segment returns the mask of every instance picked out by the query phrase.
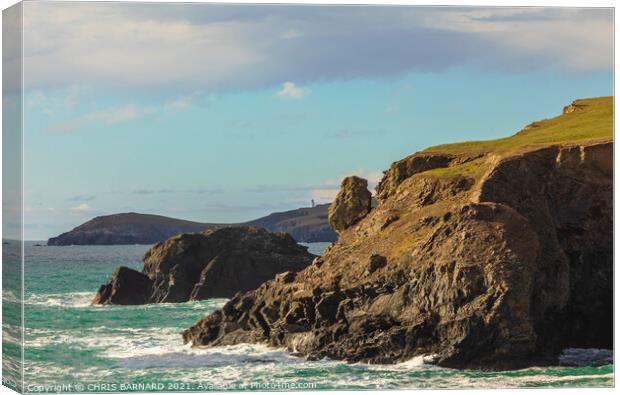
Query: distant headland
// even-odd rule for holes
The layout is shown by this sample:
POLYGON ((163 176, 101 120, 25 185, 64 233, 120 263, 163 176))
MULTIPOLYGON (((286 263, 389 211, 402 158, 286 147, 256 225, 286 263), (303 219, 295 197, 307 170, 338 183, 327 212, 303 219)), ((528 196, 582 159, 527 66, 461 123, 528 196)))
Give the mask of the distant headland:
POLYGON ((271 232, 288 232, 297 242, 331 242, 337 239, 336 233, 332 230, 327 221, 327 214, 328 204, 319 205, 282 212, 277 212, 245 223, 231 224, 203 223, 150 214, 130 213, 123 213, 96 217, 75 228, 56 237, 50 238, 46 244, 55 246, 72 245, 115 245, 138 244, 154 244, 165 240, 177 234, 183 233, 200 232, 210 229, 214 229, 237 225, 261 227, 271 232))

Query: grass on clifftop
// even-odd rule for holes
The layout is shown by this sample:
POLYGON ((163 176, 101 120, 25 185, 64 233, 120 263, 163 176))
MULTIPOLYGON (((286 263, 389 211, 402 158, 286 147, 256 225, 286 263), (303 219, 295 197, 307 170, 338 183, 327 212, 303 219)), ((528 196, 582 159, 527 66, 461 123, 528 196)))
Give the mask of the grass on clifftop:
POLYGON ((567 144, 588 141, 609 140, 613 135, 613 97, 589 98, 575 101, 573 105, 584 106, 572 113, 559 115, 557 117, 536 122, 512 136, 495 140, 477 141, 440 145, 428 148, 423 152, 433 152, 458 155, 473 155, 494 152, 500 153, 526 151, 532 148, 554 144, 567 144))
MULTIPOLYGON (((477 141, 440 145, 428 148, 423 152, 449 154, 460 156, 476 156, 489 153, 504 154, 515 154, 554 144, 566 145, 591 141, 610 141, 613 137, 613 97, 602 97, 577 100, 572 104, 579 108, 574 112, 535 122, 512 136, 495 140, 477 141)), ((435 169, 425 172, 425 174, 443 177, 462 176, 476 177, 483 172, 487 162, 484 157, 455 166, 435 169)))

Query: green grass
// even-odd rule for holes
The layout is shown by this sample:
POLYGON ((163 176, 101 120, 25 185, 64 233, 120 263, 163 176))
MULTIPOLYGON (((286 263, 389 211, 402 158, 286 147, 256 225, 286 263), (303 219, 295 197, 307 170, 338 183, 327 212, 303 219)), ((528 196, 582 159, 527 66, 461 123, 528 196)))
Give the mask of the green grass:
MULTIPOLYGON (((516 154, 551 145, 567 145, 592 141, 607 141, 613 138, 613 97, 602 97, 578 100, 573 103, 583 108, 568 114, 563 114, 553 118, 535 122, 513 136, 494 140, 477 141, 440 145, 428 148, 423 152, 449 154, 460 156, 475 156, 492 153, 500 155, 516 154)), ((441 177, 463 176, 476 178, 483 173, 488 162, 487 158, 483 157, 459 165, 435 169, 423 173, 426 174, 441 177)))
POLYGON ((448 167, 434 169, 424 172, 425 175, 428 175, 440 177, 451 177, 460 176, 476 178, 483 172, 487 159, 486 157, 482 157, 456 166, 452 166, 448 167))
POLYGON ((586 106, 584 108, 575 112, 536 122, 534 127, 525 129, 512 136, 495 140, 477 141, 441 145, 428 148, 424 151, 460 155, 473 155, 494 152, 500 153, 525 151, 542 146, 554 144, 564 144, 577 143, 586 141, 611 139, 613 135, 613 97, 595 98, 576 100, 574 104, 586 106))

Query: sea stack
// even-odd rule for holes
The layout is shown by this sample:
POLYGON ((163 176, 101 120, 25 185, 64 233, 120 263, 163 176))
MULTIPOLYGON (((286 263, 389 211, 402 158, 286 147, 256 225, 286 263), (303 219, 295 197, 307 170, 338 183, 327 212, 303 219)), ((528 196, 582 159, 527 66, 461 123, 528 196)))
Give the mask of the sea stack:
MULTIPOLYGON (((339 239, 319 260, 294 275, 278 276, 254 290, 238 294, 220 310, 208 316, 184 332, 184 340, 196 346, 228 345, 244 342, 261 342, 287 349, 310 359, 327 358, 374 363, 395 363, 423 355, 430 356, 441 366, 458 368, 509 369, 553 362, 564 347, 613 348, 613 182, 612 97, 574 101, 575 110, 535 124, 511 137, 500 140, 433 147, 392 164, 377 187, 377 207, 341 221, 329 220, 338 227, 339 239)), ((348 181, 338 196, 347 196, 348 181)))
POLYGON ((351 176, 346 178, 342 181, 340 190, 335 199, 330 206, 328 212, 328 220, 331 227, 337 232, 343 231, 358 222, 370 212, 372 195, 367 189, 368 183, 365 179, 355 176, 351 176))
POLYGON ((230 227, 198 233, 181 234, 157 244, 147 251, 143 258, 144 265, 142 273, 122 266, 112 275, 108 283, 101 286, 92 304, 133 304, 181 302, 214 298, 229 298, 238 292, 250 291, 281 272, 297 272, 311 263, 316 256, 307 252, 307 248, 296 243, 292 237, 285 233, 271 233, 263 229, 251 227, 230 227))

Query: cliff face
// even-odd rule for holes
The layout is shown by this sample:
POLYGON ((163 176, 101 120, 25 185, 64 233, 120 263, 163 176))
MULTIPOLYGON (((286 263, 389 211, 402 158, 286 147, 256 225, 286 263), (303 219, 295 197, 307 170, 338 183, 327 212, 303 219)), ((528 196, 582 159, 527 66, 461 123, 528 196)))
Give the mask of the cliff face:
POLYGON ((612 326, 613 273, 613 144, 609 142, 561 147, 549 147, 503 161, 490 173, 481 186, 479 200, 496 202, 511 206, 526 218, 538 235, 539 251, 536 260, 536 275, 533 281, 530 314, 539 335, 538 347, 586 346, 591 347, 612 348, 613 340, 612 326))
POLYGON ((297 244, 290 235, 283 233, 270 233, 262 229, 247 227, 230 227, 199 233, 178 235, 156 245, 147 251, 143 258, 144 265, 142 273, 125 267, 119 268, 111 277, 108 283, 101 286, 92 304, 126 304, 169 303, 216 298, 231 297, 236 293, 251 290, 282 272, 301 270, 309 264, 315 256, 307 252, 307 248, 297 244))
POLYGON ((377 363, 393 363, 421 355, 432 355, 437 364, 450 367, 504 369, 551 362, 563 347, 613 347, 613 256, 611 98, 575 102, 576 110, 550 120, 541 121, 510 138, 487 142, 456 144, 432 148, 394 163, 377 187, 378 204, 362 220, 342 230, 338 241, 303 271, 271 280, 253 291, 236 295, 221 311, 215 312, 184 332, 184 340, 196 346, 222 345, 243 342, 265 342, 310 358, 330 358, 377 363))

